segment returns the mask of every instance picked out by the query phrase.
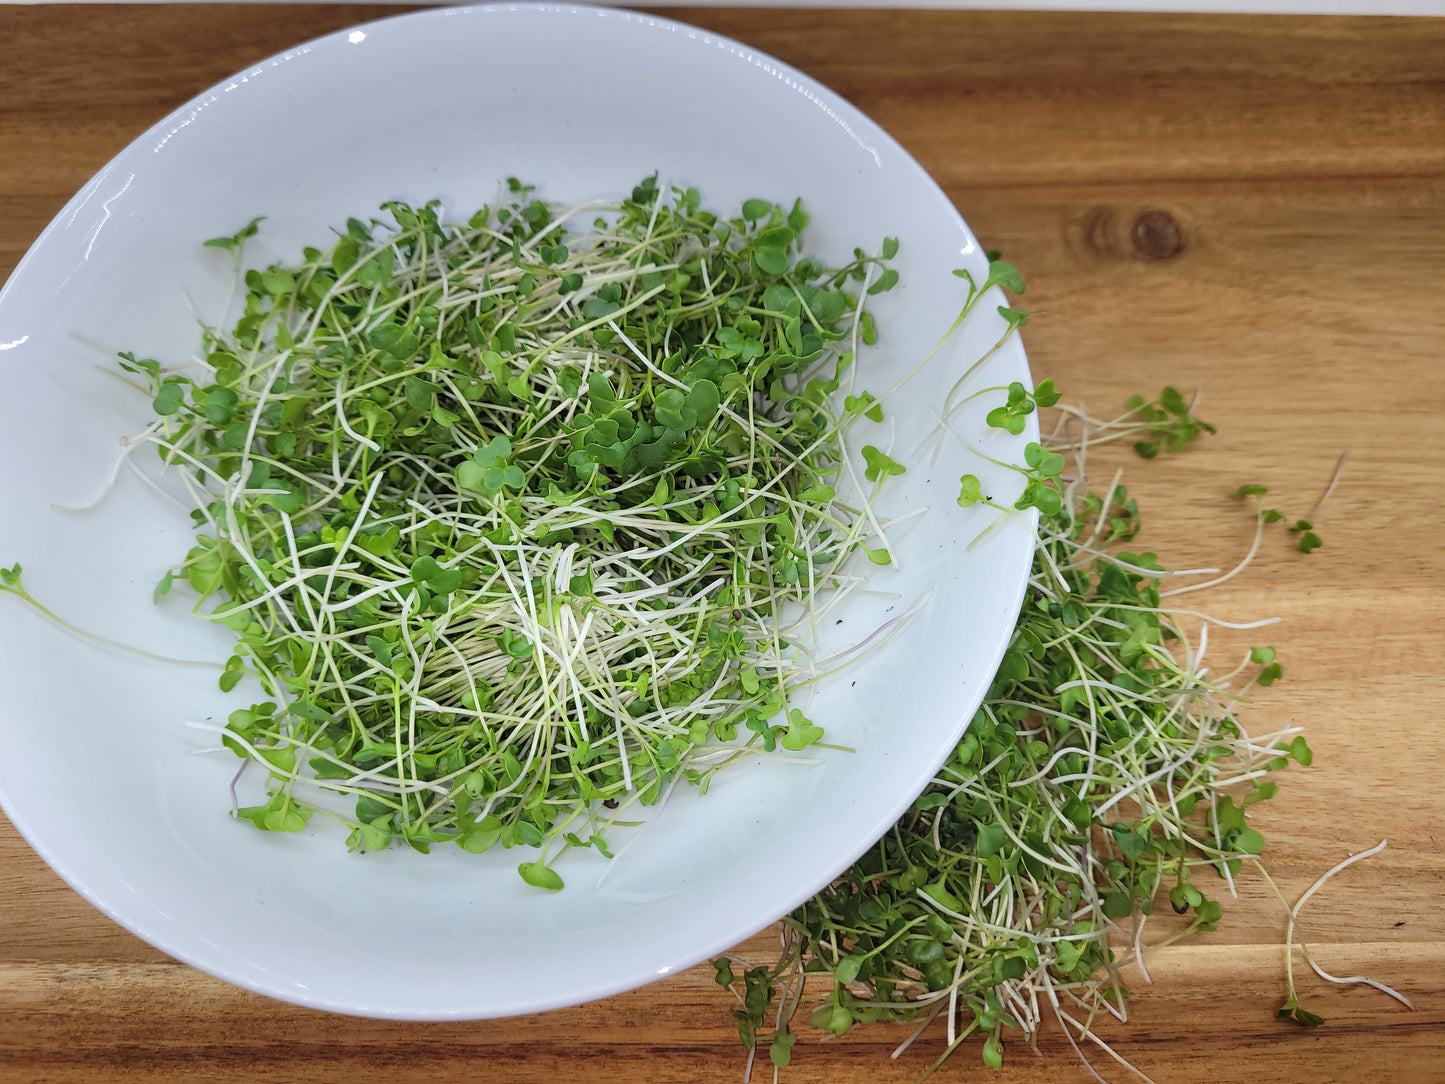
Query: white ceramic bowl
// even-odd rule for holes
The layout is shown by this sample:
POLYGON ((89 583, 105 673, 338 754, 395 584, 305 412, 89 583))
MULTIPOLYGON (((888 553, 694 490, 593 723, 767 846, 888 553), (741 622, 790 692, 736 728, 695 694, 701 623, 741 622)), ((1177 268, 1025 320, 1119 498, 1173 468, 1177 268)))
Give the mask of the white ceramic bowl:
MULTIPOLYGON (((842 99, 795 70, 732 41, 651 16, 584 7, 504 5, 409 14, 328 36, 260 63, 207 91, 141 136, 76 195, 36 243, 0 295, 0 564, 21 560, 30 591, 86 630, 166 654, 221 661, 228 633, 188 616, 184 599, 152 604, 151 585, 188 547, 186 515, 128 471, 96 511, 73 517, 50 506, 89 502, 110 474, 122 436, 140 429, 149 409, 81 339, 174 361, 198 348, 194 312, 217 315, 229 280, 225 256, 198 243, 267 215, 247 262, 287 259, 387 198, 439 199, 460 215, 489 200, 508 174, 537 182, 546 198, 572 200, 625 193, 645 174, 701 188, 707 205, 727 212, 747 197, 805 201, 813 216, 808 251, 837 258, 897 235, 902 286, 877 303, 881 340, 863 385, 883 389, 925 353, 950 323, 962 296, 954 266, 986 271, 981 249, 942 191, 889 136, 842 99)), ((262 833, 228 816, 234 759, 191 755, 212 740, 183 723, 222 717, 245 697, 217 692, 214 672, 149 662, 69 636, 7 596, 0 596, 0 799, 13 822, 56 871, 104 912, 167 953, 232 982, 289 1001, 352 1014, 415 1019, 480 1018, 542 1010, 631 989, 724 950, 791 910, 848 866, 908 806, 955 743, 985 691, 1014 623, 1032 553, 1032 521, 1019 516, 965 551, 994 514, 955 506, 959 474, 973 470, 995 496, 1010 499, 1019 482, 963 447, 1017 460, 1022 441, 982 427, 987 395, 958 424, 936 465, 914 452, 949 384, 999 335, 998 295, 890 406, 889 420, 866 437, 910 464, 888 507, 929 509, 896 538, 903 571, 878 575, 878 596, 853 600, 832 641, 854 641, 931 590, 931 601, 896 638, 820 691, 809 712, 855 754, 827 753, 806 764, 748 763, 721 775, 706 798, 680 793, 612 867, 593 852, 562 858, 567 890, 552 896, 524 886, 515 873, 520 852, 347 855, 341 833, 318 822, 299 837, 262 833)), ((978 388, 1029 377, 1016 339, 979 374, 978 388)))

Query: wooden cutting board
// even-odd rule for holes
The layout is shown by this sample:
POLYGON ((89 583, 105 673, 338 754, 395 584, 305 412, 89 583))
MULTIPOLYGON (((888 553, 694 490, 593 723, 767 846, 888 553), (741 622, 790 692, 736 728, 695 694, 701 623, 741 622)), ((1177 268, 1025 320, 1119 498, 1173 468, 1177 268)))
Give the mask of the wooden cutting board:
MULTIPOLYGON (((665 14, 724 33, 794 64, 842 93, 896 135, 946 189, 981 239, 1024 269, 1029 308, 1047 310, 1026 332, 1035 374, 1101 413, 1170 383, 1194 393, 1219 434, 1176 458, 1122 463, 1147 523, 1143 542, 1177 566, 1232 563, 1247 547, 1252 525, 1229 495, 1241 482, 1265 481, 1281 505, 1304 514, 1320 498, 1343 452, 1350 458, 1317 523, 1325 546, 1307 558, 1273 535, 1247 573, 1209 595, 1208 610, 1226 618, 1282 617, 1269 632, 1286 676, 1246 712, 1253 728, 1303 724, 1316 754, 1257 815, 1273 877, 1290 901, 1338 859, 1389 838, 1386 852, 1345 872, 1311 902, 1298 933, 1336 974, 1370 973, 1414 998, 1414 1012, 1364 987, 1332 988, 1305 972, 1302 995, 1329 1023, 1309 1031, 1274 1021, 1283 988, 1283 909, 1260 878, 1245 875, 1218 931, 1157 955, 1150 986, 1134 975, 1128 1021, 1099 1028, 1114 1049, 1157 1081, 1445 1081, 1445 727, 1440 681, 1445 668, 1445 557, 1439 499, 1445 420, 1445 20, 670 8, 665 14)), ((408 1024, 345 1019, 270 1002, 176 964, 105 919, 52 874, 8 825, 0 822, 0 1081, 255 1080, 740 1081, 744 1063, 724 996, 706 966, 607 1001, 544 1015, 484 1023, 408 1024)), ((6 275, 64 201, 133 136, 212 82, 289 44, 399 8, 271 5, 0 6, 0 275, 6 275)), ((903 1031, 877 1025, 824 1044, 805 1030, 784 1081, 912 1081, 944 1047, 940 1028, 891 1061, 903 1031)), ((1045 1031, 1037 1056, 1013 1044, 998 1080, 1055 1082, 1090 1079, 1056 1030, 1045 1031)), ((936 1079, 982 1078, 976 1049, 963 1049, 936 1079)), ((1110 1081, 1130 1078, 1097 1047, 1091 1056, 1110 1081)), ((764 932, 739 951, 765 958, 773 936, 764 932)))

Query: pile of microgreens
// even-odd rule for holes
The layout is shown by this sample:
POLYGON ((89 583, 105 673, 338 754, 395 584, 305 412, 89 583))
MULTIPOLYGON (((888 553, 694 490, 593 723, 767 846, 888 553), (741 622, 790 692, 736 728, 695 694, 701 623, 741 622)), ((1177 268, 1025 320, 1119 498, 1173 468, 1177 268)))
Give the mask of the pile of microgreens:
MULTIPOLYGON (((1271 623, 1231 624, 1179 605, 1174 598, 1236 576, 1256 553, 1267 524, 1286 519, 1276 510, 1258 508, 1256 541, 1238 567, 1167 591, 1166 578, 1216 571, 1166 572, 1153 553, 1126 550, 1139 528, 1138 507, 1117 474, 1101 493, 1089 484, 1088 452, 1100 444, 1126 439, 1143 458, 1179 449, 1211 429, 1173 387, 1151 402, 1136 396, 1118 419, 1100 420, 1059 402, 1051 381, 1030 392, 1021 384, 972 392, 998 398, 987 424, 1019 434, 1029 413, 1057 405, 1058 425, 1025 453, 1023 496, 1012 506, 992 500, 974 474, 961 477, 959 504, 993 506, 1002 517, 1029 506, 1040 509, 1039 533, 1029 585, 1012 640, 988 694, 956 749, 903 818, 840 878, 781 922, 782 955, 769 966, 729 956, 715 960, 716 979, 740 1002, 734 1013, 751 1072, 758 1045, 766 1042, 775 1071, 790 1063, 796 1013, 812 991, 811 1025, 835 1036, 868 1021, 916 1022, 895 1057, 940 1016, 946 1024, 947 1047, 924 1077, 974 1035, 984 1064, 1000 1068, 1007 1031, 1032 1044, 1042 1022, 1053 1016, 1088 1067, 1075 1038, 1088 1038, 1137 1074, 1092 1032, 1101 1012, 1124 1018, 1122 967, 1133 962, 1147 979, 1146 954, 1196 932, 1214 929, 1222 914, 1218 887, 1231 891, 1242 863, 1258 864, 1264 838, 1248 821, 1249 807, 1277 793, 1267 776, 1294 761, 1308 766, 1312 752, 1296 728, 1252 737, 1235 710, 1256 686, 1269 686, 1283 674, 1272 647, 1259 646, 1217 675, 1203 665, 1211 625, 1247 630, 1271 623), (1144 926, 1161 899, 1189 921, 1164 939, 1146 944, 1144 926)), ((1290 968, 1280 1018, 1307 1026, 1323 1021, 1300 1006, 1290 968)), ((1352 858, 1328 873, 1289 910, 1290 930, 1304 900, 1352 858)), ((1259 497, 1265 487, 1250 484, 1237 497, 1259 497)), ((1307 554, 1320 543, 1310 534, 1298 547, 1307 554)), ((939 435, 958 404, 949 397, 939 435)), ((1023 289, 1010 267, 1008 289, 1023 289)))
MULTIPOLYGON (((876 337, 861 298, 892 287, 894 241, 837 269, 797 254, 806 213, 751 199, 729 220, 702 209, 696 189, 661 192, 652 177, 621 201, 559 210, 518 182, 461 226, 443 223, 435 205, 383 204, 391 222, 352 220, 328 251, 306 248, 302 264, 246 271, 242 314, 232 328, 207 327, 201 376, 123 354, 123 367, 144 378, 159 417, 143 436, 188 480, 199 537, 174 579, 183 579, 239 641, 220 682, 225 690, 253 674, 273 699, 230 714, 223 745, 265 771, 268 800, 236 811, 263 830, 299 831, 318 810, 349 825, 352 850, 452 842, 472 853, 519 844, 542 848, 519 872, 536 887, 563 887, 550 861, 569 846, 607 850, 606 831, 632 804, 655 805, 680 778, 705 789, 712 772, 741 756, 814 746, 824 732, 787 699, 820 672, 805 650, 809 629, 876 565, 892 561, 871 499, 900 465, 870 445, 857 468, 842 451, 845 428, 878 406, 866 393, 833 405, 859 347, 876 337)), ((239 256, 255 220, 235 235, 206 242, 239 256)))
MULTIPOLYGON (((353 221, 329 253, 306 249, 304 266, 246 272, 245 313, 231 332, 206 328, 208 378, 199 381, 124 354, 124 367, 147 378, 159 418, 142 437, 187 468, 201 534, 180 575, 241 639, 221 687, 252 673, 281 700, 234 712, 223 733, 226 748, 266 768, 270 800, 237 812, 265 830, 298 831, 318 809, 351 825, 351 849, 451 841, 470 851, 528 843, 544 851, 519 871, 531 885, 562 887, 545 854, 553 845, 607 848, 600 809, 655 803, 679 777, 699 786, 742 751, 715 746, 749 730, 746 747, 805 749, 823 733, 797 709, 771 722, 818 669, 788 643, 865 577, 843 566, 860 549, 875 565, 892 562, 870 499, 903 465, 865 445, 865 488, 842 452, 841 435, 856 417, 882 420, 882 400, 865 391, 830 403, 874 327, 860 296, 891 288, 898 275, 862 253, 837 270, 792 255, 807 215, 753 199, 727 222, 702 209, 693 189, 666 203, 650 178, 621 203, 556 212, 521 185, 459 229, 441 224, 432 205, 386 204, 395 226, 353 221), (356 799, 353 818, 298 793, 305 782, 356 799), (595 211, 592 233, 569 239, 566 221, 595 211)), ((776 1070, 789 1064, 808 976, 828 980, 810 1022, 834 1036, 871 1021, 917 1022, 895 1056, 942 1015, 949 1042, 930 1072, 975 1034, 986 1066, 1001 1067, 1006 1029, 1030 1042, 1051 1013, 1078 1054, 1077 1033, 1141 1076, 1091 1031, 1098 1014, 1125 1015, 1121 969, 1158 949, 1220 922, 1217 892, 1264 849, 1247 809, 1278 791, 1267 775, 1313 758, 1297 728, 1251 737, 1235 708, 1283 674, 1272 647, 1255 647, 1222 675, 1204 668, 1210 625, 1250 630, 1165 601, 1237 576, 1284 513, 1258 503, 1267 488, 1247 483, 1234 495, 1256 501, 1255 543, 1231 571, 1165 591, 1166 572, 1153 553, 1124 550, 1139 528, 1138 508, 1117 473, 1101 495, 1087 476, 1090 449, 1123 440, 1148 459, 1214 431, 1173 387, 1107 421, 1060 402, 1051 382, 963 392, 973 374, 1032 314, 1003 306, 1004 334, 956 383, 939 413, 938 444, 965 403, 996 396, 986 424, 1018 436, 1036 410, 1058 409, 1052 433, 1024 449, 1019 497, 998 502, 972 473, 960 477, 959 505, 993 507, 999 519, 1037 508, 1040 529, 1024 605, 993 685, 958 746, 905 816, 843 876, 782 922, 782 956, 769 967, 726 956, 713 962, 752 1062, 762 1038, 776 1070), (1147 945, 1144 924, 1161 898, 1188 924, 1147 945)), ((1284 1020, 1311 1027, 1324 1021, 1299 1005, 1289 953, 1300 908, 1336 872, 1383 849, 1383 843, 1333 866, 1288 911, 1284 1020)), ((1022 294, 1019 272, 992 253, 986 281, 973 280, 946 342, 994 285, 1022 294)), ((0 570, 0 587, 77 633, 23 588, 20 565, 0 570)), ((1291 527, 1303 554, 1317 549, 1316 509, 1291 527)), ((1369 978, 1331 976, 1304 950, 1317 975, 1405 997, 1369 978)), ((207 244, 239 252, 255 221, 207 244)))

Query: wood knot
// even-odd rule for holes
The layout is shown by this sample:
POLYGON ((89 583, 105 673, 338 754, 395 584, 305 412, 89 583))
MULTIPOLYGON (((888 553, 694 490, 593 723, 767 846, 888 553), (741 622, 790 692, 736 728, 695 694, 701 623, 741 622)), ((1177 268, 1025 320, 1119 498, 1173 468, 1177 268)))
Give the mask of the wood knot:
POLYGON ((1136 210, 1105 205, 1096 205, 1086 209, 1069 227, 1069 242, 1093 257, 1111 261, 1137 261, 1158 262, 1178 258, 1189 246, 1189 240, 1179 220, 1168 211, 1153 209, 1136 210))
POLYGON ((1168 260, 1179 256, 1187 246, 1185 235, 1175 218, 1166 211, 1148 210, 1139 215, 1132 228, 1133 247, 1138 254, 1149 260, 1168 260))

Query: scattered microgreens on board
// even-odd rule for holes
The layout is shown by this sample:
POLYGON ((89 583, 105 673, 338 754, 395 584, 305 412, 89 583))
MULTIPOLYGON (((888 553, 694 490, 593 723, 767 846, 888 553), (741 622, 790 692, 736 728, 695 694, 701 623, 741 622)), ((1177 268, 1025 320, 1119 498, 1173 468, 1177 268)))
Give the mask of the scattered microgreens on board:
MULTIPOLYGON (((1037 507, 1040 529, 1029 589, 1013 638, 985 701, 950 758, 905 816, 842 877, 782 922, 782 956, 769 967, 727 957, 714 961, 717 983, 734 991, 739 1034, 751 1053, 766 1041, 774 1067, 789 1064, 808 976, 832 981, 810 1012, 812 1026, 835 1035, 873 1021, 917 1022, 913 1037, 939 1016, 946 1022, 947 1047, 933 1069, 973 1035, 986 1066, 1001 1067, 1007 1033, 1029 1040, 1047 1016, 1056 1017, 1072 1045, 1101 1011, 1119 1015, 1126 992, 1119 968, 1133 961, 1147 975, 1147 952, 1220 923, 1219 890, 1266 848, 1248 810, 1278 792, 1268 775, 1313 758, 1306 740, 1293 728, 1260 738, 1247 733, 1235 710, 1252 685, 1270 685, 1283 674, 1273 646, 1257 646, 1226 674, 1204 676, 1204 640, 1194 641, 1160 594, 1167 573, 1153 553, 1127 550, 1139 527, 1138 505, 1118 479, 1102 495, 1088 488, 1082 450, 1103 440, 1151 435, 1146 456, 1179 449, 1213 428, 1193 418, 1182 396, 1168 388, 1156 401, 1131 400, 1124 416, 1104 422, 1062 406, 1072 425, 1025 449, 1024 494, 1010 505, 995 503, 972 474, 961 478, 960 505, 988 504, 1005 514, 1037 507), (1143 937, 1146 920, 1161 900, 1189 922, 1152 946, 1143 937)), ((1000 389, 989 424, 1015 433, 1018 417, 1058 401, 1051 382, 1030 392, 1018 386, 1000 389)), ((1297 1005, 1292 978, 1282 1016, 1308 1025, 1320 1019, 1297 1005)))
MULTIPOLYGON (((1267 487, 1257 483, 1249 483, 1239 487, 1233 495, 1238 499, 1243 500, 1254 498, 1258 511, 1258 518, 1261 529, 1266 525, 1284 521, 1288 518, 1283 512, 1275 508, 1265 508, 1259 499, 1268 493, 1267 487)), ((1321 547, 1323 543, 1318 534, 1314 533, 1314 525, 1310 519, 1298 518, 1288 529, 1291 533, 1299 535, 1296 545, 1301 553, 1308 554, 1321 547)))
POLYGON ((1152 458, 1162 450, 1172 452, 1180 450, 1202 433, 1215 433, 1214 427, 1194 416, 1189 405, 1178 390, 1171 386, 1165 387, 1158 399, 1148 400, 1136 395, 1127 402, 1126 407, 1136 424, 1136 429, 1147 438, 1134 443, 1134 450, 1143 458, 1152 458))
MULTIPOLYGON (((382 219, 350 220, 327 249, 307 248, 300 263, 245 271, 236 323, 204 329, 204 362, 188 369, 122 354, 121 368, 140 378, 158 416, 144 436, 185 479, 195 499, 196 544, 156 592, 189 587, 203 612, 238 636, 220 687, 256 678, 269 698, 231 713, 222 744, 264 774, 266 799, 236 813, 264 831, 297 832, 319 812, 347 825, 351 850, 453 843, 469 852, 522 845, 541 849, 518 873, 530 886, 561 889, 553 859, 570 846, 607 851, 606 831, 634 805, 656 805, 679 779, 705 790, 714 771, 744 755, 808 749, 825 734, 788 696, 811 678, 805 631, 891 552, 871 498, 905 466, 868 444, 857 486, 840 438, 850 425, 883 418, 881 401, 860 390, 838 411, 833 396, 876 330, 862 301, 895 285, 895 238, 837 268, 801 254, 806 211, 753 198, 731 219, 706 210, 696 189, 661 190, 652 176, 620 201, 560 209, 514 179, 503 197, 459 225, 442 221, 438 204, 384 203, 382 219)), ((228 252, 237 270, 261 219, 204 244, 228 252)))

